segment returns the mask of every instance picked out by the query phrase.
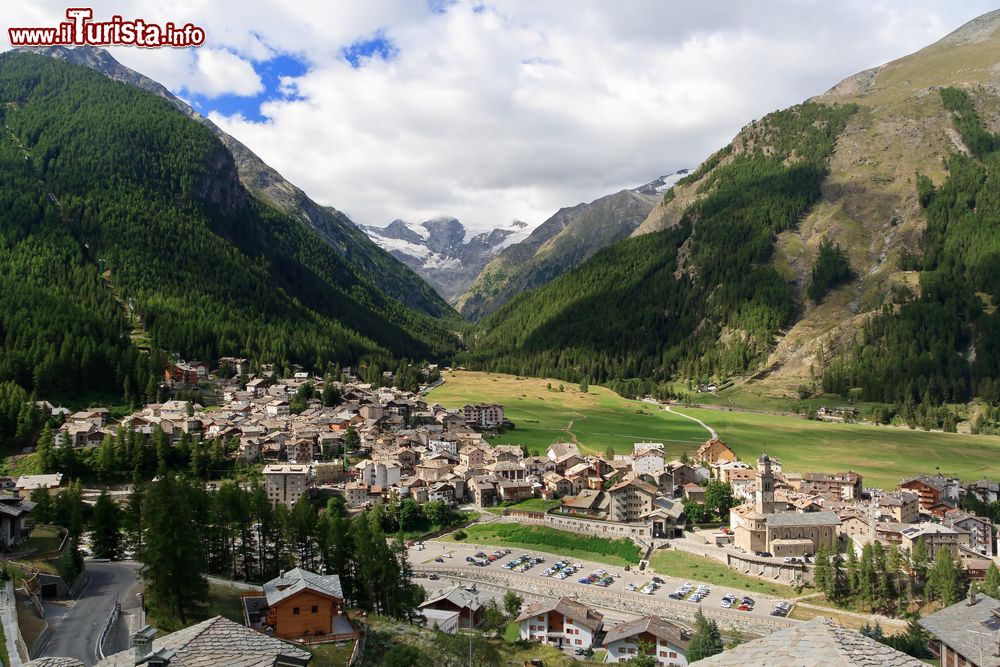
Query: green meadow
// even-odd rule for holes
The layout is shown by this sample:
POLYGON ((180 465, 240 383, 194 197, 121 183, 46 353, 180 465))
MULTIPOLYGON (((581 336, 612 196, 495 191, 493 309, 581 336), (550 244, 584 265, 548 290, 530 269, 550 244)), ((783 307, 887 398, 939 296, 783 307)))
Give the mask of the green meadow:
MULTIPOLYGON (((865 485, 892 488, 905 476, 938 471, 970 480, 986 477, 1000 479, 1000 437, 928 432, 899 428, 811 421, 789 416, 730 411, 723 409, 697 409, 675 406, 677 412, 699 418, 716 429, 742 460, 754 461, 764 449, 788 469, 799 472, 828 472, 855 470, 863 475, 865 485)), ((531 452, 543 452, 551 442, 566 440, 578 443, 583 450, 602 453, 610 446, 618 452, 630 451, 633 443, 642 440, 664 442, 671 457, 692 451, 709 436, 697 423, 663 411, 659 406, 624 399, 603 387, 592 386, 583 394, 576 385, 563 383, 564 391, 558 391, 560 381, 467 371, 447 372, 445 384, 431 392, 428 400, 456 408, 468 402, 488 401, 501 403, 516 427, 491 441, 497 443, 526 445, 531 452)))
POLYGON ((641 441, 664 442, 669 454, 679 456, 682 451, 693 451, 709 434, 696 423, 663 411, 659 406, 624 399, 604 387, 590 386, 587 393, 580 392, 578 386, 554 380, 523 378, 507 375, 466 371, 453 371, 445 374, 446 382, 428 394, 427 400, 449 407, 459 407, 470 402, 495 402, 503 405, 506 417, 515 423, 516 428, 490 440, 495 444, 523 444, 533 453, 543 453, 550 444, 560 441, 576 442, 583 450, 603 453, 610 446, 617 452, 631 452, 633 443, 641 441), (565 389, 561 392, 557 390, 561 383, 565 389))

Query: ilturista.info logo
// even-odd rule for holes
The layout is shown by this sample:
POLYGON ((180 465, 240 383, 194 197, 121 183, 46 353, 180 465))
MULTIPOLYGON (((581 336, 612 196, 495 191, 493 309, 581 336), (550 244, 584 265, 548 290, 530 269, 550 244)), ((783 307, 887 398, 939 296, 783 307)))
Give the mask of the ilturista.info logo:
POLYGON ((134 46, 146 48, 172 47, 181 48, 201 46, 205 41, 206 34, 204 29, 191 23, 179 24, 171 21, 163 23, 148 22, 142 19, 126 19, 116 14, 106 21, 94 21, 92 8, 68 8, 65 13, 67 20, 53 27, 12 27, 7 29, 12 46, 53 46, 57 45, 72 46, 134 46))

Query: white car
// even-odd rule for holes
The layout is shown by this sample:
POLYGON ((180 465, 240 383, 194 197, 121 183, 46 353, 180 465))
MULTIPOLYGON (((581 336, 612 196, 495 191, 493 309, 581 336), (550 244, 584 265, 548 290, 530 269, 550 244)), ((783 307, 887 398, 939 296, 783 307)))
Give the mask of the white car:
POLYGON ((635 591, 636 587, 633 583, 630 583, 626 585, 626 590, 632 592, 630 591, 635 591))

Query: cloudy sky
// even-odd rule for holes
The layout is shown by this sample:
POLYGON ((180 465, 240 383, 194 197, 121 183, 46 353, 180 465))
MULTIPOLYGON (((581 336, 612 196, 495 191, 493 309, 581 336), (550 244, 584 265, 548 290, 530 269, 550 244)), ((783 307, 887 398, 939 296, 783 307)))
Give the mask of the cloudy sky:
MULTIPOLYGON (((917 50, 993 7, 988 2, 943 0, 842 0, 796 0, 763 2, 647 0, 499 0, 492 2, 433 0, 336 1, 246 0, 237 4, 195 0, 94 0, 95 20, 117 15, 159 22, 193 23, 207 30, 206 46, 196 49, 111 49, 121 62, 163 83, 249 147, 320 203, 336 206, 361 224, 384 225, 396 217, 414 221, 452 214, 474 229, 504 226, 518 218, 537 225, 556 210, 692 166, 726 142, 748 121, 826 90, 843 77, 917 50)), ((7 2, 1 13, 9 26, 48 26, 63 20, 66 2, 7 2)))

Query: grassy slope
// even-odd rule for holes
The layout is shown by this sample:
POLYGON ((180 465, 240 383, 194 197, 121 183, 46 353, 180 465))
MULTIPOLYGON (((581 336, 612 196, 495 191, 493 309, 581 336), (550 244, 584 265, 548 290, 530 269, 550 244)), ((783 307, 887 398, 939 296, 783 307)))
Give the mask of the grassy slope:
POLYGON ((549 382, 556 389, 561 381, 466 371, 453 371, 445 374, 446 382, 428 395, 428 400, 450 407, 459 407, 467 402, 490 401, 503 404, 506 416, 515 423, 516 429, 491 440, 494 444, 525 444, 531 452, 543 452, 550 444, 561 440, 577 442, 585 450, 602 453, 610 446, 619 452, 630 452, 634 442, 649 440, 666 443, 669 454, 679 456, 681 451, 692 451, 708 437, 706 431, 693 422, 662 411, 655 406, 621 398, 606 388, 591 386, 587 394, 582 394, 577 386, 564 383, 565 392, 549 391, 546 386, 549 382))
POLYGON ((797 597, 799 595, 793 587, 767 581, 738 573, 720 562, 709 558, 675 550, 668 550, 655 552, 650 561, 650 567, 657 573, 693 581, 704 582, 722 587, 733 587, 749 591, 787 598, 797 597))

